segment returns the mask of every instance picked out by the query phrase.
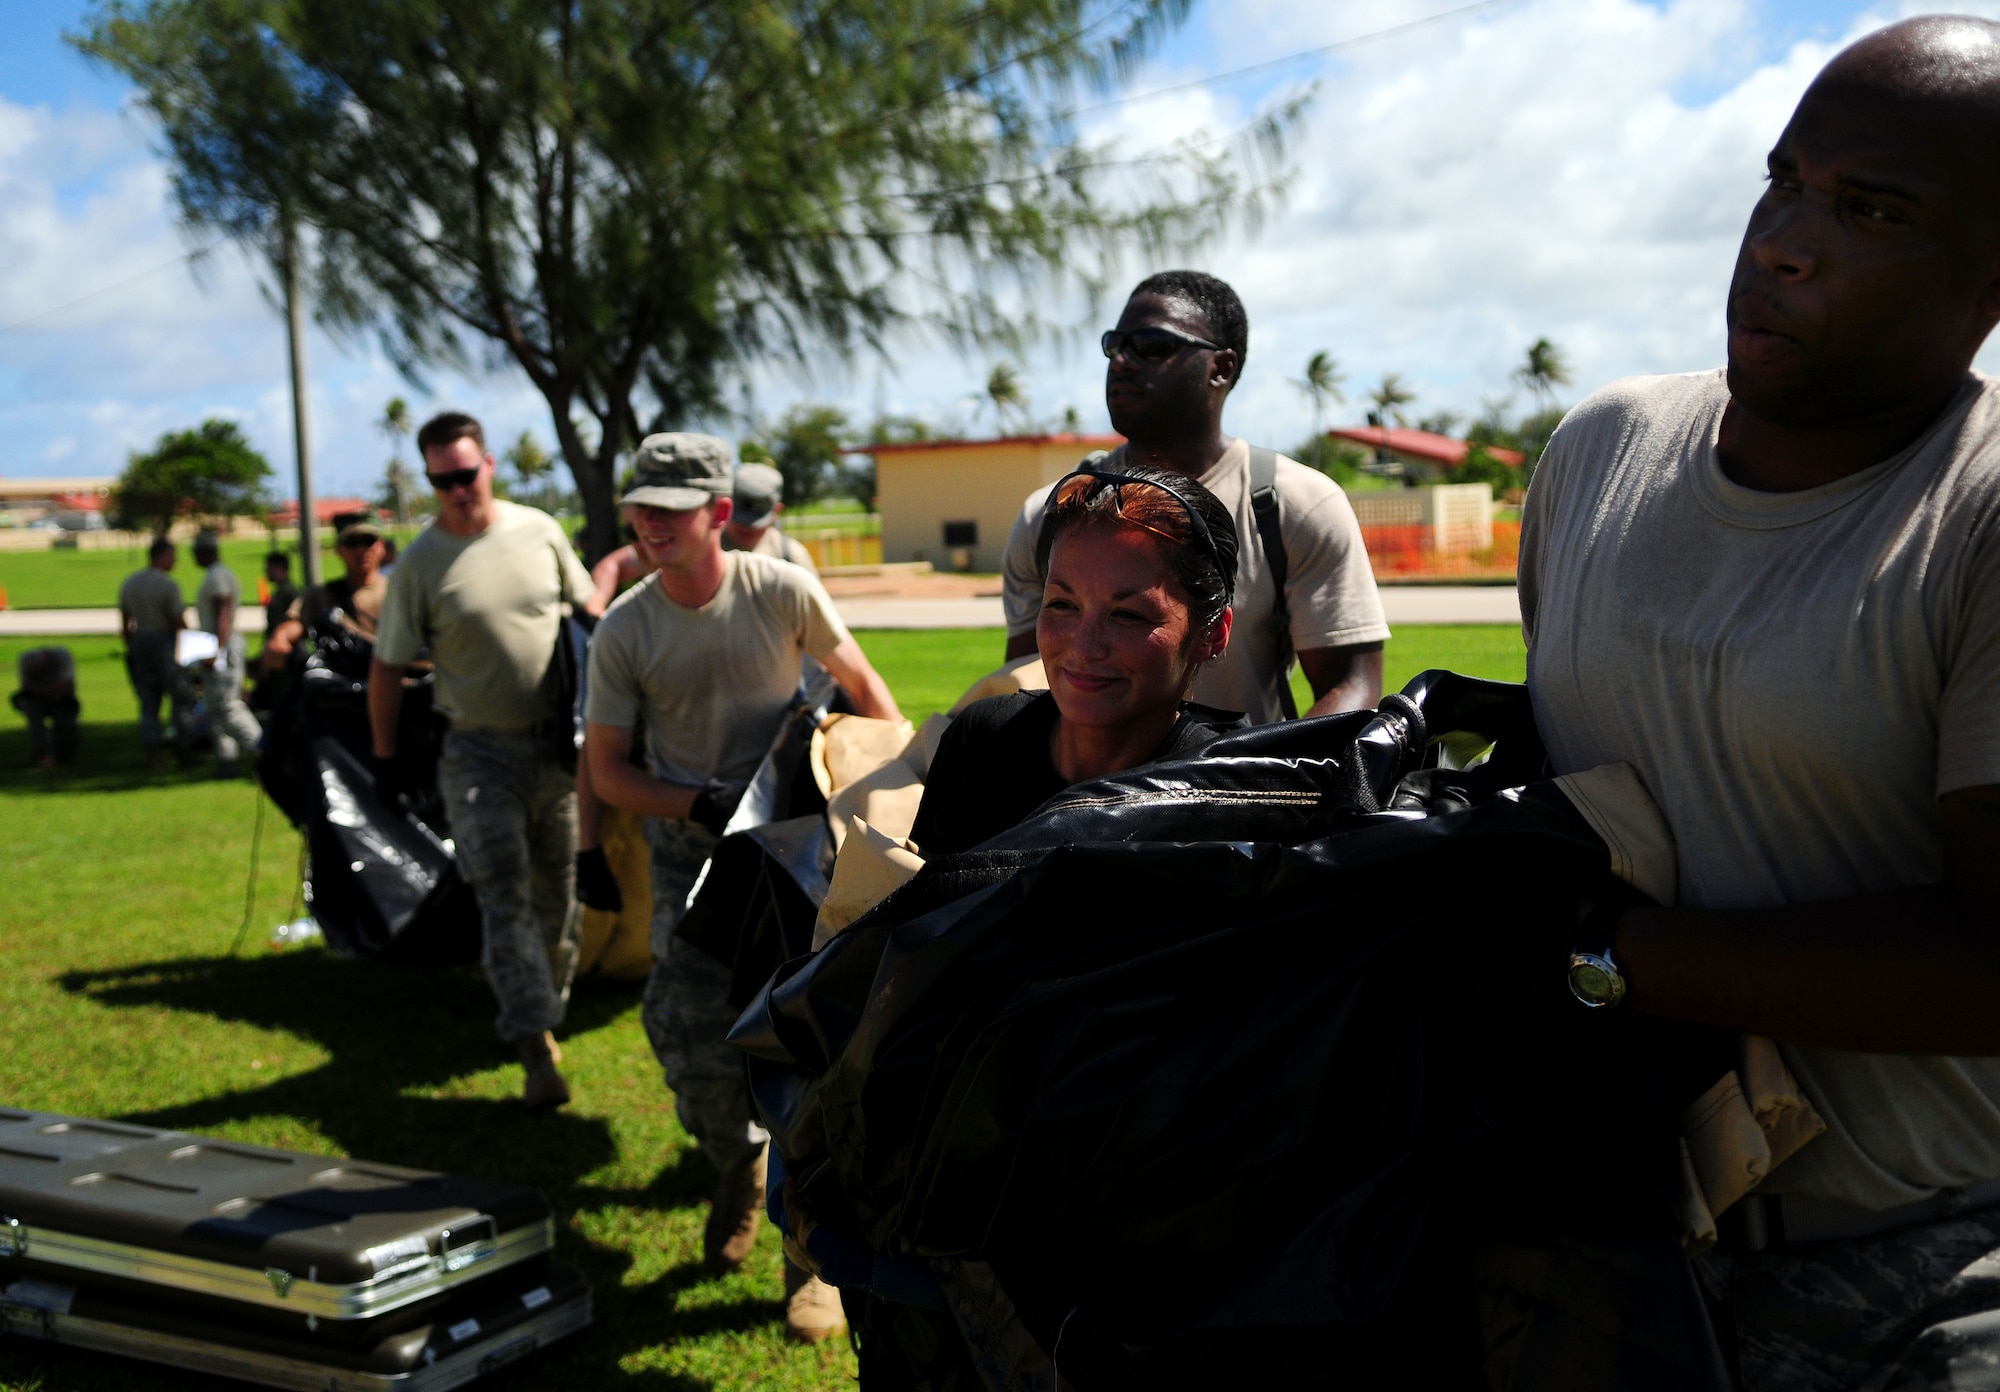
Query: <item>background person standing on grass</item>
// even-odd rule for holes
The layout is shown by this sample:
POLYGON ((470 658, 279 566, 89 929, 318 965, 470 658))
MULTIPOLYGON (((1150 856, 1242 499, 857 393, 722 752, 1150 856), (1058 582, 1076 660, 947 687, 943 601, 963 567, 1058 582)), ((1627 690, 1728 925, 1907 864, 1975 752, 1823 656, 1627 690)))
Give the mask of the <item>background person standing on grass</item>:
POLYGON ((246 642, 236 622, 242 588, 234 572, 221 562, 215 534, 203 531, 193 541, 193 556, 204 573, 195 601, 200 629, 217 637, 218 654, 198 665, 208 724, 214 741, 217 777, 232 778, 239 773, 239 748, 246 747, 254 754, 262 735, 261 727, 244 702, 243 691, 246 663, 246 642))
MULTIPOLYGON (((1198 480, 1228 508, 1241 543, 1234 632, 1227 654, 1197 677, 1190 698, 1209 707, 1244 712, 1254 725, 1277 721, 1290 712, 1289 672, 1294 651, 1314 696, 1309 715, 1375 707, 1381 696, 1382 644, 1390 636, 1354 511, 1341 488, 1324 475, 1279 455, 1272 475, 1284 558, 1283 606, 1254 506, 1252 447, 1222 434, 1223 409, 1242 372, 1247 350, 1247 317, 1235 292, 1224 281, 1185 269, 1152 275, 1135 287, 1114 330, 1102 336, 1107 365, 1105 396, 1113 427, 1128 440, 1104 461, 1109 470, 1136 463, 1165 468, 1198 480)), ((1044 579, 1037 561, 1037 546, 1050 488, 1031 493, 1010 534, 1002 563, 1008 661, 1033 655, 1044 579)))
POLYGON ((570 1100, 552 1031, 561 1023, 577 955, 578 915, 574 899, 575 803, 572 776, 558 757, 552 726, 566 728, 573 716, 554 709, 547 681, 565 601, 579 603, 589 592, 589 579, 557 523, 547 514, 493 497, 493 461, 478 421, 462 413, 444 413, 423 425, 416 441, 439 504, 437 521, 408 546, 386 591, 369 678, 369 703, 378 789, 392 802, 402 787, 396 760, 403 669, 427 653, 435 669, 435 704, 450 720, 438 770, 458 862, 482 907, 483 967, 500 1005, 496 1031, 516 1048, 524 1067, 523 1101, 532 1110, 560 1106, 570 1100))
MULTIPOLYGON (((864 716, 900 720, 894 699, 834 610, 826 590, 810 571, 766 555, 725 551, 721 536, 733 510, 729 445, 710 435, 671 433, 646 437, 635 456, 635 484, 620 501, 652 577, 614 601, 594 632, 589 660, 585 755, 597 797, 644 818, 652 848, 652 974, 645 993, 643 1021, 682 1120, 720 1175, 704 1237, 704 1259, 713 1270, 734 1270, 749 1253, 763 1200, 767 1134, 754 1118, 741 1056, 722 1041, 739 1012, 728 1004, 730 968, 675 937, 693 885, 791 706, 805 654, 824 664, 864 716), (631 763, 633 728, 643 715, 649 772, 631 763)), ((797 1272, 788 1289, 788 1327, 803 1337, 826 1337, 841 1327, 837 1296, 797 1272)))
MULTIPOLYGON (((1697 1261, 1706 1287, 1726 1304, 1745 1389, 1992 1389, 2000 1358, 2000 383, 1969 370, 2000 316, 2000 29, 1986 20, 1928 17, 1881 30, 1838 55, 1813 82, 1768 157, 1769 184, 1751 214, 1727 300, 1727 370, 1615 383, 1575 408, 1553 437, 1525 504, 1520 587, 1536 716, 1558 773, 1628 762, 1663 810, 1678 850, 1678 907, 1639 907, 1583 927, 1579 944, 1624 978, 1626 1008, 1772 1038, 1827 1127, 1742 1202, 1767 1217, 1697 1261)), ((1609 972, 1577 976, 1578 994, 1611 997, 1609 972)))
POLYGON ((176 661, 175 644, 185 622, 182 592, 170 575, 176 563, 176 548, 170 540, 159 536, 149 545, 148 566, 128 577, 121 586, 118 600, 127 671, 139 705, 139 737, 150 767, 156 771, 161 767, 163 738, 159 717, 162 700, 169 701, 176 756, 186 758, 189 736, 187 679, 176 661))

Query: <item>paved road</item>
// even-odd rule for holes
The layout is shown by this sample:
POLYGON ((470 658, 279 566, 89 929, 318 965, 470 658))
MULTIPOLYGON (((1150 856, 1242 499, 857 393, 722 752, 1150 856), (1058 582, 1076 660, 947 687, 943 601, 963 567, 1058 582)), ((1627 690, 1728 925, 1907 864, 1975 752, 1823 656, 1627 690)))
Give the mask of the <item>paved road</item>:
MULTIPOLYGON (((1513 586, 1384 586, 1381 592, 1390 625, 1520 623, 1517 592, 1513 586)), ((836 599, 836 607, 850 627, 863 629, 996 628, 1004 624, 999 598, 854 598, 836 599)), ((0 637, 112 635, 119 631, 116 609, 0 610, 0 637)), ((247 605, 241 615, 243 632, 250 635, 263 631, 263 612, 247 605)))

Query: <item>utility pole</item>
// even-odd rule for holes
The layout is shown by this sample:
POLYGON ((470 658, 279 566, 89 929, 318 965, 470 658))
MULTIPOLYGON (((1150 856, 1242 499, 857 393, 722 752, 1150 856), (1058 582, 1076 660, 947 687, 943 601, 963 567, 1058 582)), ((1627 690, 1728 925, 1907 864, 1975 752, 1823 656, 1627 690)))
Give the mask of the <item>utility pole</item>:
POLYGON ((321 584, 320 556, 316 533, 316 512, 310 456, 304 326, 304 305, 300 285, 296 226, 287 212, 283 221, 283 263, 290 357, 303 585, 311 587, 321 584))

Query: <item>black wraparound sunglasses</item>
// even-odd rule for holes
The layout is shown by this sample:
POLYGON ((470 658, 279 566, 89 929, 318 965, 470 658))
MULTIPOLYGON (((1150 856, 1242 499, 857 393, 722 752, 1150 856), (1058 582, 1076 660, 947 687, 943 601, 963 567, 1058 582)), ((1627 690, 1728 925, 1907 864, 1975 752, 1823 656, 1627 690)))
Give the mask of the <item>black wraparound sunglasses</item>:
POLYGON ((1122 352, 1144 361, 1165 361, 1190 346, 1219 350, 1222 345, 1163 326, 1148 326, 1128 331, 1110 330, 1101 335, 1100 345, 1107 360, 1116 357, 1122 352))
POLYGON ((446 492, 473 484, 479 476, 480 467, 472 467, 425 475, 428 481, 435 491, 446 492))

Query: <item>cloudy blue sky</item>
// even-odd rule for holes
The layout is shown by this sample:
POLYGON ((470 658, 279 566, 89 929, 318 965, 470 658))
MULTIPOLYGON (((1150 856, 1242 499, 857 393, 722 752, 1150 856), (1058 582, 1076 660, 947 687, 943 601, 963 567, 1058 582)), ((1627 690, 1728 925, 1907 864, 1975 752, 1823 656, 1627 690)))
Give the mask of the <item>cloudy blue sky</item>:
MULTIPOLYGON (((1812 74, 1846 39, 1922 6, 1830 0, 1507 0, 1410 34, 1232 80, 1146 97, 1144 93, 1454 9, 1453 0, 1199 0, 1188 24, 1126 88, 1128 99, 1090 114, 1091 131, 1134 152, 1241 126, 1259 101, 1316 82, 1314 104, 1293 150, 1294 183, 1276 214, 1193 258, 1238 286, 1252 317, 1250 364, 1227 424, 1235 432, 1282 445, 1305 433, 1309 409, 1291 380, 1313 350, 1333 352, 1356 390, 1395 370, 1420 391, 1419 409, 1473 409, 1507 391, 1509 371, 1529 340, 1547 334, 1566 350, 1578 377, 1567 398, 1623 374, 1696 368, 1719 360, 1723 290, 1743 219, 1757 191, 1763 153, 1812 74)), ((283 328, 252 267, 226 248, 190 270, 149 128, 128 110, 129 92, 62 44, 90 7, 82 0, 6 0, 0 17, 0 475, 111 474, 132 448, 211 413, 239 418, 283 474, 291 459, 283 328)), ((451 404, 483 414, 493 434, 549 433, 540 400, 515 371, 411 389, 368 343, 310 339, 314 435, 322 492, 372 490, 387 450, 372 424, 389 395, 406 394, 421 413, 451 404)), ((803 398, 945 418, 961 414, 992 362, 913 337, 893 344, 893 357, 807 377, 793 364, 767 364, 746 384, 752 412, 770 415, 803 398)), ((1081 302, 1056 307, 1075 331, 1036 347, 1022 364, 1035 411, 1050 418, 1073 404, 1089 426, 1104 426, 1094 318, 1081 302)), ((1954 7, 2000 15, 2000 0, 1954 7)))

